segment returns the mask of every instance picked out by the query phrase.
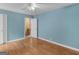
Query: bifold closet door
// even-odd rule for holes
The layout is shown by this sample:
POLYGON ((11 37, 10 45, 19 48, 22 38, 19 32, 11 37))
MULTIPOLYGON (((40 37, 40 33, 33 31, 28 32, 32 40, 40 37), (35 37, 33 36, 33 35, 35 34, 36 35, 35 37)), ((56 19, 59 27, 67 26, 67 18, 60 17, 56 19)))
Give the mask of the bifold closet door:
POLYGON ((4 15, 0 14, 0 44, 4 43, 3 42, 3 16, 4 15))
POLYGON ((7 42, 7 16, 4 14, 0 14, 0 44, 2 44, 6 42, 7 42))

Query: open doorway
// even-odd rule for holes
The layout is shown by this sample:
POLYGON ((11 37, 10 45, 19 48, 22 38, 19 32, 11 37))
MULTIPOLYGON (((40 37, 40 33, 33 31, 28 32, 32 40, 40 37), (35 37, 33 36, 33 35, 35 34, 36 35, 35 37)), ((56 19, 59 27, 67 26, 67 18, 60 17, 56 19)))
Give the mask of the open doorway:
POLYGON ((25 37, 31 36, 30 37, 38 38, 37 37, 37 19, 36 18, 32 18, 29 17, 25 18, 25 35, 24 33, 25 37))
POLYGON ((25 39, 28 38, 29 38, 29 41, 27 42, 31 43, 27 46, 31 45, 29 46, 32 47, 37 47, 37 19, 36 18, 31 18, 29 17, 25 18, 25 35, 24 33, 25 39))
POLYGON ((29 17, 25 18, 25 32, 24 36, 27 37, 25 36, 30 36, 31 34, 31 22, 29 17))

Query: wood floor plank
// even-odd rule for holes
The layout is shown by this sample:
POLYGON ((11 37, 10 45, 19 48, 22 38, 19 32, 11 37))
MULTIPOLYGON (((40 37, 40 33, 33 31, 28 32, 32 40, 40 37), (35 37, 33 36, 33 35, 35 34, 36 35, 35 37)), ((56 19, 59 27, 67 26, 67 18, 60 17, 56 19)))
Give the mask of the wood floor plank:
POLYGON ((0 51, 2 52, 6 52, 10 55, 79 55, 79 52, 75 51, 72 50, 61 46, 59 46, 55 44, 49 43, 49 42, 38 39, 30 37, 19 41, 12 42, 2 45, 0 45, 0 51))

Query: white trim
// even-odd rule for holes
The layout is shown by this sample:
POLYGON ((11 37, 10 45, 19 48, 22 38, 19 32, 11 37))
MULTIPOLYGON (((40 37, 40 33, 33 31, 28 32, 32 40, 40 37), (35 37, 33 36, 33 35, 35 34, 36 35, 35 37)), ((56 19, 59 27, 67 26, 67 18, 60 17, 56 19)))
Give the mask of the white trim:
POLYGON ((2 38, 3 43, 0 43, 1 44, 8 42, 7 41, 7 15, 5 14, 0 14, 2 16, 3 22, 3 26, 2 24, 3 28, 2 30, 3 32, 3 40, 2 38))
MULTIPOLYGON (((46 40, 48 39, 38 37, 38 39, 46 41, 50 43, 51 43, 64 47, 72 50, 77 51, 79 52, 79 49, 75 48, 65 45, 58 43, 54 41, 46 40)), ((20 38, 18 39, 9 41, 6 43, 10 42, 19 41, 19 40, 23 40, 25 38, 20 38)))
POLYGON ((26 16, 24 19, 24 39, 25 37, 25 24, 26 16))
POLYGON ((3 27, 4 23, 3 19, 4 20, 3 18, 3 14, 0 14, 0 36, 1 34, 0 39, 0 44, 4 42, 3 38, 4 40, 4 25, 3 27))
POLYGON ((8 23, 7 18, 7 14, 6 16, 6 43, 8 40, 7 41, 8 33, 7 35, 8 31, 7 33, 8 30, 8 25, 7 21, 8 23))
POLYGON ((7 41, 7 14, 3 14, 3 26, 4 34, 3 34, 5 38, 4 37, 5 41, 4 43, 7 43, 8 39, 7 41))
POLYGON ((79 49, 72 47, 66 45, 53 41, 48 40, 44 38, 39 37, 37 38, 48 42, 51 43, 64 47, 72 50, 77 51, 79 52, 79 49))
MULTIPOLYGON (((25 35, 27 30, 26 23, 27 18, 31 19, 29 18, 31 17, 25 17, 24 20, 24 38, 28 37, 25 35)), ((28 38, 30 36, 29 34, 28 38)))
POLYGON ((23 40, 25 38, 18 38, 20 39, 16 39, 8 41, 7 43, 9 42, 20 41, 18 40, 23 40))

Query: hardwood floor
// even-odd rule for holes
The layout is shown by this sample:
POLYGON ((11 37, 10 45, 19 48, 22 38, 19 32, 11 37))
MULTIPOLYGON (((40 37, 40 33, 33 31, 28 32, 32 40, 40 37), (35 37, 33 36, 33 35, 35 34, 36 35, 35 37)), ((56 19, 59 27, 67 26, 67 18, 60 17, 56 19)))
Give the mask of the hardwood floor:
POLYGON ((45 41, 33 38, 26 38, 26 39, 18 41, 12 42, 7 43, 9 44, 0 45, 0 50, 1 52, 5 52, 9 54, 10 55, 79 55, 79 52, 74 51, 67 48, 66 48, 53 44, 50 43, 45 41))

